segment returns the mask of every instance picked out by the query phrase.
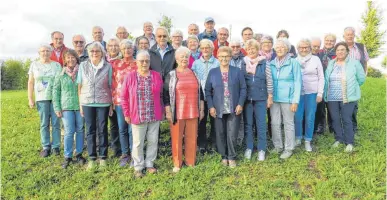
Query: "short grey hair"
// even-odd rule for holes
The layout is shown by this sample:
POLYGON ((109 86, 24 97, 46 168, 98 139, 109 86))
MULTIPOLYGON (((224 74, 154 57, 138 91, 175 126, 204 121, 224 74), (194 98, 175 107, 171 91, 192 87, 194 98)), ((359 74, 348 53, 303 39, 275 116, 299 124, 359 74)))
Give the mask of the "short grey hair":
POLYGON ((159 27, 157 27, 155 31, 156 34, 158 30, 164 30, 166 32, 167 36, 169 36, 169 32, 165 27, 161 26, 159 27))
POLYGON ((113 41, 118 43, 119 45, 120 41, 116 38, 112 38, 107 41, 107 45, 111 44, 113 41))
POLYGON ((297 44, 297 49, 299 47, 301 43, 306 43, 310 49, 311 47, 311 40, 310 40, 306 38, 302 38, 302 40, 301 38, 297 44))
POLYGON ((123 26, 119 26, 116 31, 117 33, 119 29, 123 29, 127 32, 128 32, 126 28, 123 26))
POLYGON ((100 29, 103 34, 104 32, 104 31, 102 27, 98 26, 94 26, 92 29, 92 31, 93 33, 95 29, 100 29))
POLYGON ((41 44, 38 49, 39 52, 41 48, 47 48, 51 53, 53 50, 53 49, 51 45, 47 44, 41 44))
POLYGON ((310 40, 312 42, 317 40, 318 41, 321 43, 322 42, 321 38, 317 37, 311 37, 310 40))
POLYGON ((177 35, 184 37, 183 36, 183 32, 180 30, 175 30, 172 32, 172 36, 177 35))
POLYGON ((331 33, 328 33, 324 35, 324 40, 328 37, 333 37, 336 42, 337 38, 335 34, 331 33))
POLYGON ((62 32, 58 31, 53 31, 51 34, 51 38, 53 39, 54 38, 54 34, 58 33, 62 35, 63 38, 64 36, 64 34, 62 32))
POLYGON ((234 45, 232 44, 236 44, 240 46, 241 42, 239 39, 233 39, 229 42, 229 46, 234 45))
POLYGON ((226 30, 229 35, 229 31, 226 27, 222 27, 220 28, 219 28, 217 32, 220 32, 220 30, 226 30))
POLYGON ((261 43, 266 40, 271 41, 269 42, 273 43, 273 37, 272 37, 269 35, 263 35, 261 38, 260 43, 261 43))
POLYGON ((353 27, 346 27, 344 30, 344 32, 348 31, 352 31, 354 35, 355 33, 355 28, 353 27))
POLYGON ((177 48, 175 52, 175 58, 182 53, 188 54, 190 57, 191 53, 191 51, 186 47, 182 46, 178 48, 177 48))
POLYGON ((85 37, 81 34, 77 34, 73 36, 72 39, 73 41, 75 37, 80 36, 83 40, 83 41, 87 42, 86 41, 85 37))
POLYGON ((103 55, 102 54, 103 59, 106 55, 106 52, 104 48, 100 42, 99 41, 95 41, 91 43, 90 43, 87 48, 88 55, 91 55, 91 50, 95 47, 101 48, 100 49, 101 51, 103 55))
POLYGON ((153 28, 153 26, 152 22, 148 21, 147 21, 143 23, 143 27, 148 24, 152 25, 153 28))
POLYGON ((195 41, 199 42, 199 40, 197 36, 195 35, 189 35, 186 40, 188 44, 189 40, 197 40, 195 41))
POLYGON ((194 26, 198 29, 199 29, 199 26, 197 24, 193 23, 191 24, 187 27, 194 26))
POLYGON ((198 46, 209 46, 213 51, 214 49, 214 45, 212 41, 208 39, 203 39, 200 41, 200 45, 198 46))
POLYGON ((141 50, 137 52, 136 56, 136 60, 139 60, 137 59, 141 56, 139 55, 144 55, 148 57, 149 59, 150 57, 150 56, 149 52, 144 50, 141 50))
POLYGON ((287 38, 278 38, 275 43, 274 46, 274 50, 277 46, 282 45, 283 45, 287 48, 287 52, 289 52, 291 48, 291 45, 287 38))
POLYGON ((119 43, 120 49, 130 47, 128 48, 133 48, 133 42, 131 40, 127 39, 124 39, 119 43))

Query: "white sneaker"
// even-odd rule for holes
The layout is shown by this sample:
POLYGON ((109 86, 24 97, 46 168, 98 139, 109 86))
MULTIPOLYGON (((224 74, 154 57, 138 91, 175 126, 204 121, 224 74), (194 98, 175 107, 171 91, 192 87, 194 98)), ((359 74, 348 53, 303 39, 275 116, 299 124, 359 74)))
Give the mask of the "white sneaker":
POLYGON ((352 144, 348 144, 345 149, 346 150, 344 151, 349 153, 353 151, 353 145, 352 144))
POLYGON ((246 149, 244 156, 246 159, 251 160, 252 150, 250 149, 246 149))
POLYGON ((107 161, 105 160, 100 160, 100 166, 99 164, 100 168, 104 168, 107 167, 107 161))
POLYGON ((260 152, 259 150, 258 157, 258 161, 264 161, 265 159, 265 151, 261 150, 260 152))
POLYGON ((173 169, 174 174, 175 173, 179 172, 181 168, 175 167, 173 169))
POLYGON ((340 142, 339 141, 335 141, 335 142, 332 146, 333 148, 337 148, 340 144, 340 142))
POLYGON ((275 148, 270 151, 273 153, 278 154, 282 152, 283 150, 280 148, 275 148))
POLYGON ((310 141, 305 141, 305 150, 308 152, 312 152, 312 148, 311 143, 310 141))
POLYGON ((295 141, 295 145, 296 147, 301 145, 301 139, 296 139, 295 141))
POLYGON ((292 151, 288 151, 286 150, 281 154, 280 158, 282 159, 286 159, 288 158, 292 155, 292 151))

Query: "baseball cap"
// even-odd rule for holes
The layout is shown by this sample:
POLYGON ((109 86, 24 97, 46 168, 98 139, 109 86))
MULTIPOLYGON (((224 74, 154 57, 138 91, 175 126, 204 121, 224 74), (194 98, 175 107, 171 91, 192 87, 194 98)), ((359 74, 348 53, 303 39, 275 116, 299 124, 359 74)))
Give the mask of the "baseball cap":
POLYGON ((212 17, 209 17, 205 18, 205 23, 210 22, 210 21, 215 22, 213 18, 212 17))

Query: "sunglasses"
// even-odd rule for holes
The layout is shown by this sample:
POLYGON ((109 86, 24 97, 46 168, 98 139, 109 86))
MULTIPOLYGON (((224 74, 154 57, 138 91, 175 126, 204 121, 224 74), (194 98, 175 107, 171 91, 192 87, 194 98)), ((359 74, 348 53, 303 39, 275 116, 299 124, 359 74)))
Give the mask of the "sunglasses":
POLYGON ((151 61, 149 60, 136 60, 140 63, 149 63, 151 61))
POLYGON ((161 38, 167 38, 167 35, 159 35, 156 37, 161 38))
POLYGON ((72 41, 76 44, 79 44, 77 43, 82 44, 85 42, 83 41, 72 41))

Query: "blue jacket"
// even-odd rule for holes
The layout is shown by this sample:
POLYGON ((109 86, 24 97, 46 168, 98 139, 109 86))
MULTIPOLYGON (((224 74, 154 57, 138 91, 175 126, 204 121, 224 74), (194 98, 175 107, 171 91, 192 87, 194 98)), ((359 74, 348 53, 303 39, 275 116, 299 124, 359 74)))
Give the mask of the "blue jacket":
MULTIPOLYGON (((359 100, 361 96, 361 92, 360 87, 365 81, 365 75, 363 67, 360 62, 354 59, 348 57, 345 61, 345 67, 344 71, 345 75, 345 79, 343 79, 345 83, 344 87, 342 87, 343 89, 343 102, 345 103, 357 101, 359 100)), ((328 66, 325 72, 325 77, 324 98, 326 102, 327 100, 327 96, 329 89, 330 76, 332 72, 336 62, 336 59, 332 59, 328 64, 328 66)))
MULTIPOLYGON (((217 118, 222 118, 222 114, 224 103, 224 86, 221 73, 220 67, 216 67, 218 68, 211 69, 207 78, 205 89, 205 95, 207 100, 208 108, 215 108, 217 113, 217 118)), ((230 94, 230 102, 231 107, 230 109, 232 113, 236 109, 237 105, 243 106, 246 98, 246 85, 244 76, 240 69, 232 66, 229 67, 228 78, 229 78, 228 87, 230 94)))
POLYGON ((302 79, 301 78, 301 65, 297 60, 293 58, 289 58, 278 70, 276 66, 275 60, 270 61, 270 65, 273 81, 273 101, 280 103, 298 104, 300 99, 302 79))
POLYGON ((243 72, 245 78, 247 89, 247 100, 254 100, 252 101, 261 100, 267 100, 268 96, 267 86, 266 73, 265 74, 267 65, 266 64, 266 60, 261 60, 258 64, 256 68, 255 74, 248 74, 246 70, 246 64, 243 60, 241 67, 241 71, 243 72))
POLYGON ((216 30, 212 30, 214 31, 209 35, 205 32, 207 31, 205 29, 203 32, 198 35, 199 42, 200 41, 203 39, 208 39, 212 41, 213 43, 217 38, 217 34, 216 30))

